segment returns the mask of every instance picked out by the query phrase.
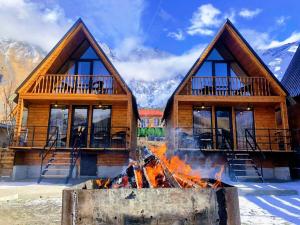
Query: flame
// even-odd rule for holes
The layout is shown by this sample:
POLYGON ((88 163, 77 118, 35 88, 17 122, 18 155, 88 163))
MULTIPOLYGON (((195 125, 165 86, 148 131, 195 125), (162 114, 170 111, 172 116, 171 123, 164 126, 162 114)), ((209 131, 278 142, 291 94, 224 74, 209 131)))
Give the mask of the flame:
POLYGON ((137 188, 143 188, 143 178, 142 171, 140 169, 136 169, 134 170, 136 182, 137 188))
MULTIPOLYGON (((181 185, 189 187, 189 186, 193 186, 192 182, 193 184, 197 186, 203 187, 207 187, 207 182, 201 179, 201 176, 199 172, 193 171, 193 170, 190 165, 187 164, 177 156, 172 156, 169 160, 166 156, 167 147, 166 144, 164 144, 158 147, 151 146, 150 149, 154 155, 160 159, 160 160, 167 168, 177 180, 181 185), (187 184, 190 182, 184 182, 184 180, 188 180, 192 183, 191 184, 187 184)), ((155 180, 155 177, 160 173, 154 173, 151 170, 150 172, 152 172, 150 175, 151 176, 150 181, 155 180)), ((156 172, 162 171, 162 168, 159 168, 158 171, 153 171, 156 172)))
POLYGON ((217 188, 221 186, 221 183, 222 175, 224 171, 224 165, 222 165, 219 172, 217 173, 216 173, 215 177, 216 181, 213 185, 212 188, 217 188))

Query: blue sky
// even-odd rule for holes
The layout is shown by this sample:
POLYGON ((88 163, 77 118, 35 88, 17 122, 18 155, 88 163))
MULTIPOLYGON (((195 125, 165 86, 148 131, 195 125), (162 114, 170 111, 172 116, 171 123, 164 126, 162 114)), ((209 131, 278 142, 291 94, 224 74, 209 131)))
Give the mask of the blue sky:
POLYGON ((81 17, 99 42, 108 46, 115 52, 120 60, 116 63, 117 69, 124 73, 125 78, 129 79, 135 76, 145 79, 157 79, 163 76, 172 76, 179 73, 185 73, 194 62, 204 48, 211 40, 226 18, 230 18, 234 24, 255 49, 265 49, 300 40, 300 27, 298 22, 300 18, 299 10, 300 2, 296 0, 281 1, 277 0, 260 0, 243 1, 233 0, 229 1, 171 0, 51 0, 0 0, 0 38, 7 38, 15 40, 28 42, 42 47, 45 51, 49 51, 76 20, 81 17), (147 58, 141 58, 136 49, 143 50, 147 58))

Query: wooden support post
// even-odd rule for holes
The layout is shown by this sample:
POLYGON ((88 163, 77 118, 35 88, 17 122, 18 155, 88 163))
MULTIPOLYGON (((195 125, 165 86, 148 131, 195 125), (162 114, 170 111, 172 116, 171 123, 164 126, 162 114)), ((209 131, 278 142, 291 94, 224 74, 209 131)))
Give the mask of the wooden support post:
POLYGON ((17 146, 19 143, 19 139, 21 132, 22 125, 22 121, 24 106, 24 100, 20 97, 19 96, 18 103, 18 109, 16 119, 16 130, 15 130, 17 135, 16 136, 14 139, 15 139, 16 143, 17 146))
POLYGON ((217 138, 216 125, 216 121, 215 106, 213 105, 211 106, 212 114, 212 125, 213 131, 212 129, 213 135, 213 148, 216 149, 217 149, 217 138))
POLYGON ((91 137, 90 139, 91 136, 92 122, 92 115, 93 115, 92 113, 93 109, 93 105, 89 105, 88 116, 88 127, 85 129, 88 129, 87 144, 87 148, 91 147, 90 146, 91 137))
POLYGON ((237 150, 237 136, 236 127, 236 123, 235 110, 233 106, 232 108, 232 116, 231 114, 232 120, 232 128, 233 142, 233 146, 234 150, 237 150))
MULTIPOLYGON (((132 137, 131 132, 133 132, 132 127, 132 112, 133 114, 132 105, 132 101, 130 97, 128 98, 127 107, 127 124, 129 131, 126 131, 126 146, 130 151, 131 153, 135 152, 135 149, 131 149, 132 145, 131 146, 132 142, 131 144, 132 141, 131 139, 132 137)), ((134 157, 133 154, 132 157, 134 157)))
POLYGON ((291 135, 288 129, 289 129, 288 116, 286 102, 285 100, 280 103, 281 114, 282 124, 282 128, 284 129, 283 136, 284 134, 285 150, 287 151, 291 150, 291 139, 292 138, 286 137, 291 135))
POLYGON ((71 131, 72 123, 71 125, 72 121, 72 105, 69 105, 68 115, 68 119, 67 134, 67 140, 66 147, 71 147, 73 146, 70 146, 71 134, 72 132, 71 131))
POLYGON ((174 147, 173 151, 178 150, 178 137, 177 133, 178 121, 178 101, 175 96, 174 98, 173 109, 173 116, 174 120, 172 126, 172 133, 174 134, 172 134, 174 142, 172 143, 174 143, 174 147))

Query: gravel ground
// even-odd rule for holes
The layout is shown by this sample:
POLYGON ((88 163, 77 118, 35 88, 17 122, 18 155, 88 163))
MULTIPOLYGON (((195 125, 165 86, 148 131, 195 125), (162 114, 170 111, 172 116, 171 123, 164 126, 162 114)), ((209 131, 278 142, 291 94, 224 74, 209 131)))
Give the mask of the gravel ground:
MULTIPOLYGON (((61 212, 61 191, 66 187, 62 185, 37 185, 32 183, 30 184, 7 185, 6 183, 0 183, 0 225, 39 225, 43 224, 48 225, 53 225, 60 224, 61 212)), ((241 218, 242 224, 246 225, 255 224, 268 225, 272 224, 277 225, 296 224, 300 224, 300 195, 295 196, 239 196, 241 218)))

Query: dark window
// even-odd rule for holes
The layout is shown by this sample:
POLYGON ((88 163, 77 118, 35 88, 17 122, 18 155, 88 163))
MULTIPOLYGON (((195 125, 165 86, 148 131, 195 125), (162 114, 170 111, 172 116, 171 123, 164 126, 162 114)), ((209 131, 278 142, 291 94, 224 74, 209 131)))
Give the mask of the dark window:
POLYGON ((50 118, 49 125, 48 138, 52 139, 52 140, 57 137, 57 146, 64 147, 66 146, 67 137, 68 119, 68 108, 67 108, 64 106, 56 107, 52 106, 50 112, 50 118))
MULTIPOLYGON (((251 110, 241 109, 237 109, 235 110, 236 122, 236 129, 237 141, 237 145, 238 149, 246 149, 246 143, 245 134, 247 128, 251 135, 254 135, 254 130, 253 111, 251 110)), ((252 140, 251 138, 247 141, 251 141, 252 140)))
POLYGON ((193 113, 193 133, 195 137, 195 141, 198 147, 202 149, 212 149, 213 147, 212 119, 212 115, 211 108, 199 109, 201 108, 194 108, 193 113))
POLYGON ((102 108, 96 107, 93 108, 92 122, 91 141, 91 146, 94 147, 108 147, 109 145, 110 137, 111 117, 111 107, 105 106, 100 107, 102 108))
POLYGON ((77 144, 80 142, 82 146, 86 147, 85 146, 87 145, 88 117, 88 107, 86 106, 77 106, 73 108, 72 125, 72 131, 71 142, 71 146, 74 146, 75 142, 77 144), (78 135, 80 130, 81 134, 80 138, 78 135), (77 140, 77 142, 74 141, 77 140))

